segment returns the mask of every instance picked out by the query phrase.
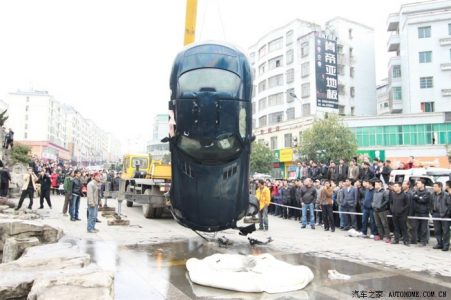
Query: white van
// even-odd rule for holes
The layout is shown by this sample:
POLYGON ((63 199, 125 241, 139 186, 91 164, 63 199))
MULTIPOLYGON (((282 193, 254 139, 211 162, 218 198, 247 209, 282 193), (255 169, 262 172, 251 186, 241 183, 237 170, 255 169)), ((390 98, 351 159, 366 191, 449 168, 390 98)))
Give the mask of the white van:
POLYGON ((405 182, 409 182, 410 186, 414 186, 415 182, 420 179, 424 179, 427 187, 431 188, 434 182, 442 182, 443 186, 445 186, 446 181, 450 180, 451 173, 451 169, 441 168, 432 168, 414 168, 407 170, 393 170, 390 174, 389 182, 397 182, 401 183, 405 182))

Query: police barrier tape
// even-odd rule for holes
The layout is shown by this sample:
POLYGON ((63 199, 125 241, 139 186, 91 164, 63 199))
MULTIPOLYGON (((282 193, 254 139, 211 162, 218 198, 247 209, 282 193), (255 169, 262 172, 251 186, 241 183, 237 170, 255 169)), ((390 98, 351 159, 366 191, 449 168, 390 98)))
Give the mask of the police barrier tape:
MULTIPOLYGON (((451 218, 441 218, 425 217, 409 216, 406 218, 411 219, 425 220, 440 221, 447 221, 451 222, 451 218)), ((271 202, 270 205, 273 205, 288 208, 299 210, 301 211, 302 209, 303 208, 291 206, 278 203, 271 202)), ((333 213, 338 214, 358 215, 363 215, 363 213, 355 212, 346 212, 333 210, 333 213)), ((314 211, 318 212, 322 212, 322 210, 318 209, 314 209, 314 211)), ((394 217, 391 215, 387 215, 387 217, 394 217)))

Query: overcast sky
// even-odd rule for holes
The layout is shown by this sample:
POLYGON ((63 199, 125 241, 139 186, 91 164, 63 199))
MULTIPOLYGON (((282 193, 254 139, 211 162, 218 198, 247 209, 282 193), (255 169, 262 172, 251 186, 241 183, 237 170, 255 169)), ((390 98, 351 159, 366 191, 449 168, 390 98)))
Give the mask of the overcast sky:
MULTIPOLYGON (((146 140, 150 140, 153 116, 158 113, 166 113, 169 96, 169 74, 174 57, 183 47, 184 22, 186 0, 151 1, 145 0, 1 0, 0 5, 0 99, 4 99, 8 92, 30 88, 49 91, 58 100, 72 105, 85 116, 92 119, 105 130, 112 132, 125 143, 131 137, 140 139, 144 145, 146 140)), ((398 12, 401 4, 415 1, 392 0, 388 1, 336 0, 199 0, 197 19, 197 40, 224 40, 246 50, 268 31, 284 25, 296 18, 321 24, 338 15, 364 24, 375 29, 376 61, 376 77, 378 81, 386 77, 388 60, 386 22, 389 13, 398 12)))

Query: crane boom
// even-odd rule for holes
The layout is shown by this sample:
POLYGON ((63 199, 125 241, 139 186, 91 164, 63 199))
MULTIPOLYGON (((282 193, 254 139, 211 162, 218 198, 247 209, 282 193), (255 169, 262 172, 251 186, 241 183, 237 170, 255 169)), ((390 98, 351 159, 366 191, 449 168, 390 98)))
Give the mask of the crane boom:
POLYGON ((184 44, 185 46, 194 42, 195 38, 196 23, 197 7, 197 0, 187 0, 186 3, 186 10, 185 27, 184 44))

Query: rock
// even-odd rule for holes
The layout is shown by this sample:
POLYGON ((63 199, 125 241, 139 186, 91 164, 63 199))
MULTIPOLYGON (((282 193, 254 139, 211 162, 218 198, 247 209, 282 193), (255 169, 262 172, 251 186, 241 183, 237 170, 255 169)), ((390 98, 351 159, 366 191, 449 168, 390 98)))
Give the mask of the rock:
POLYGON ((15 261, 3 264, 0 264, 0 292, 0 299, 19 298, 25 298, 28 294, 34 281, 39 278, 57 278, 75 270, 79 270, 86 267, 90 262, 90 255, 80 252, 79 248, 68 243, 58 243, 33 247, 26 249, 21 257, 15 261))
POLYGON ((7 205, 0 205, 0 213, 3 213, 3 210, 9 209, 11 207, 7 205))
POLYGON ((40 299, 53 300, 58 300, 63 299, 68 300, 72 299, 76 300, 81 299, 90 299, 103 300, 114 299, 114 273, 112 272, 94 270, 90 272, 78 274, 66 274, 64 276, 44 278, 40 278, 35 281, 31 290, 28 296, 28 300, 36 300, 40 299))
POLYGON ((128 226, 130 223, 130 221, 126 219, 119 219, 113 218, 115 219, 111 219, 107 221, 107 225, 117 225, 128 226))
POLYGON ((11 237, 13 238, 8 238, 5 243, 3 248, 3 252, 2 263, 7 263, 11 261, 13 261, 20 257, 24 251, 26 249, 30 247, 39 245, 40 241, 35 237, 25 238, 21 238, 11 237))
POLYGON ((10 193, 12 197, 17 197, 20 195, 22 186, 23 184, 23 178, 25 173, 26 175, 27 171, 27 166, 26 166, 22 164, 17 164, 12 167, 12 169, 10 173, 11 176, 10 193))
POLYGON ((11 208, 14 208, 16 204, 11 200, 7 198, 3 197, 0 197, 0 205, 5 205, 11 208))
POLYGON ((41 243, 53 243, 57 241, 61 238, 63 233, 61 229, 52 227, 48 225, 44 225, 42 222, 14 219, 0 219, 0 249, 3 249, 5 241, 9 238, 12 237, 20 238, 37 237, 41 243))

